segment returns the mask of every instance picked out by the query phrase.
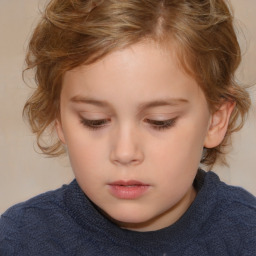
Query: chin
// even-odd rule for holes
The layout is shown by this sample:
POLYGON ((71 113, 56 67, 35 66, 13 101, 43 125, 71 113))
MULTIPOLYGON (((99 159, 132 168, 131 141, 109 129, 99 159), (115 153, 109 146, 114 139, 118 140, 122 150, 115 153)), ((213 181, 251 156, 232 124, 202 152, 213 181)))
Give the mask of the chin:
POLYGON ((145 213, 145 209, 144 211, 140 210, 139 212, 137 211, 132 210, 130 211, 124 210, 121 212, 115 211, 107 213, 105 211, 104 213, 111 221, 115 223, 120 227, 125 229, 136 230, 141 231, 151 225, 155 218, 153 216, 147 215, 149 214, 143 214, 143 212, 145 213))

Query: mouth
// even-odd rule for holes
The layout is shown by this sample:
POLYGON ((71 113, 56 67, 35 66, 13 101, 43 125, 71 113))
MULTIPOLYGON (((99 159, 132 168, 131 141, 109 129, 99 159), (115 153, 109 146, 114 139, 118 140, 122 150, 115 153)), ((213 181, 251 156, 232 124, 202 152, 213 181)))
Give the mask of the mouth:
POLYGON ((140 182, 140 181, 131 180, 129 181, 116 181, 112 183, 108 184, 110 191, 111 194, 115 197, 119 199, 135 199, 140 197, 147 192, 151 185, 140 182))

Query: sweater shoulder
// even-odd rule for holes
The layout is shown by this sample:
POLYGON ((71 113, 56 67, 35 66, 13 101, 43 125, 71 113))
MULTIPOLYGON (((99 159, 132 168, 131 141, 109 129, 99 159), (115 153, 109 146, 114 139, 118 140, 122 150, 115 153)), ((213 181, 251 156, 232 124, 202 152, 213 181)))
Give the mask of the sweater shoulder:
POLYGON ((2 245, 4 240, 9 240, 9 244, 11 244, 10 238, 13 243, 19 241, 22 237, 18 237, 25 234, 26 230, 30 231, 34 229, 34 230, 43 223, 49 223, 54 220, 54 215, 61 215, 65 210, 65 206, 64 202, 65 192, 69 189, 70 185, 63 185, 61 188, 51 191, 46 192, 32 198, 24 202, 16 204, 8 209, 1 215, 0 222, 0 242, 2 245))
MULTIPOLYGON (((49 191, 32 198, 24 202, 14 205, 1 215, 0 222, 0 255, 19 255, 27 251, 33 251, 37 254, 39 250, 47 250, 45 243, 45 239, 57 237, 59 228, 65 220, 69 219, 68 208, 65 203, 65 197, 75 184, 74 180, 70 185, 64 185, 60 188, 53 191, 49 191)), ((64 233, 70 228, 68 227, 63 228, 64 233)))
MULTIPOLYGON (((218 202, 218 206, 222 206, 225 208, 230 207, 234 207, 236 211, 235 212, 240 211, 244 211, 245 209, 249 210, 249 212, 255 213, 256 211, 256 197, 243 188, 241 187, 226 184, 225 182, 220 181, 219 177, 214 173, 210 171, 205 176, 205 181, 210 198, 215 197, 218 202)), ((232 214, 233 212, 229 212, 232 214)))
POLYGON ((230 210, 228 212, 230 216, 236 216, 237 214, 241 215, 240 214, 244 213, 248 215, 252 215, 253 219, 255 219, 256 215, 256 197, 244 189, 240 187, 228 185, 221 181, 218 187, 218 200, 222 202, 223 207, 230 210))
POLYGON ((224 212, 227 217, 232 225, 236 227, 237 231, 240 233, 242 238, 247 242, 251 241, 251 245, 254 244, 256 254, 256 197, 244 189, 240 187, 231 186, 224 184, 222 189, 219 190, 220 197, 223 197, 223 204, 222 202, 223 207, 222 212, 224 212))
MULTIPOLYGON (((207 223, 207 233, 213 234, 223 241, 227 244, 232 244, 232 248, 237 248, 238 255, 255 255, 256 251, 256 197, 244 189, 239 187, 228 185, 223 182, 219 181, 213 179, 213 183, 212 186, 215 200, 213 211, 211 212, 211 216, 209 216, 209 223, 207 223)), ((213 237, 209 235, 212 238, 213 237)))
POLYGON ((30 212, 41 211, 53 210, 53 208, 63 207, 62 206, 63 201, 65 193, 65 191, 70 188, 68 187, 71 185, 63 185, 62 187, 55 190, 49 191, 38 195, 26 201, 17 204, 13 206, 8 209, 2 214, 1 219, 6 217, 10 219, 17 220, 24 218, 24 215, 30 212))

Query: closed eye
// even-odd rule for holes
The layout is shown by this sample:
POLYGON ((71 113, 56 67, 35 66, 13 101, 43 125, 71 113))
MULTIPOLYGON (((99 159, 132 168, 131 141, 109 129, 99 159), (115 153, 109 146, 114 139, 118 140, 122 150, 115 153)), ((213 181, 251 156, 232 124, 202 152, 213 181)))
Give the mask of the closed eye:
POLYGON ((100 119, 94 120, 86 119, 82 118, 81 121, 82 125, 83 125, 88 128, 94 130, 102 128, 108 123, 109 123, 110 120, 108 119, 100 119))
POLYGON ((174 126, 176 122, 177 118, 172 118, 174 119, 162 120, 157 120, 145 119, 145 122, 151 125, 152 128, 158 130, 162 130, 170 128, 174 126))
MULTIPOLYGON (((177 118, 172 118, 174 119, 163 120, 159 120, 145 119, 145 122, 149 124, 152 128, 158 130, 162 130, 170 128, 174 126, 176 122, 177 118)), ((106 126, 110 121, 109 119, 100 119, 94 120, 82 118, 81 121, 82 125, 86 127, 87 128, 94 130, 100 129, 106 126)))

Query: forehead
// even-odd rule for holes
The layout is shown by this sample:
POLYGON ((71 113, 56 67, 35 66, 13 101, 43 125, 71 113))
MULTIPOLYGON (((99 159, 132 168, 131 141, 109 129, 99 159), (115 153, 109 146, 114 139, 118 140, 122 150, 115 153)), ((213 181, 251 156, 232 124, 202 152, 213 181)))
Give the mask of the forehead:
POLYGON ((143 98, 146 101, 150 101, 153 97, 158 98, 172 97, 179 98, 191 98, 201 90, 194 78, 185 72, 181 65, 177 56, 176 47, 170 44, 168 48, 165 46, 152 42, 143 42, 112 53, 92 64, 88 65, 82 65, 65 73, 63 81, 63 91, 71 97, 74 97, 80 94, 91 97, 102 97, 111 97, 125 94, 138 101, 143 98))

